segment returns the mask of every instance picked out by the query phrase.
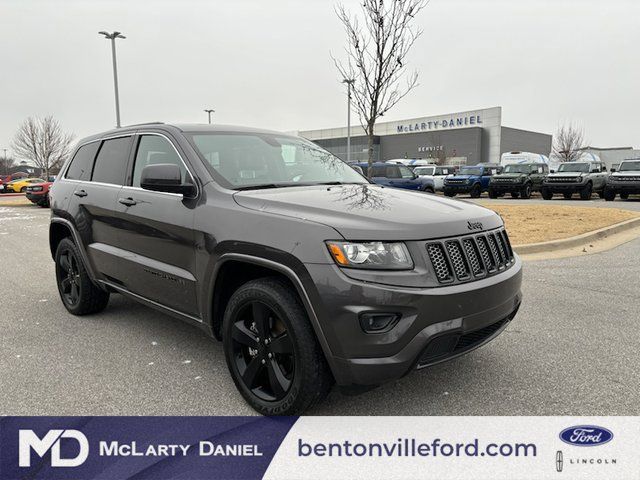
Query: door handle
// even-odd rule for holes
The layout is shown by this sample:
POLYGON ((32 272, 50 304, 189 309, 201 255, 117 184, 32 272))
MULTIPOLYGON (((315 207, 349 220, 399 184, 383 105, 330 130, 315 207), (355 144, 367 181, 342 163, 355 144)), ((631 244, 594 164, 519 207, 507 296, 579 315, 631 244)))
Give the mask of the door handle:
POLYGON ((120 203, 127 206, 131 206, 137 204, 137 203, 133 198, 129 197, 127 198, 119 198, 118 201, 120 203))
POLYGON ((74 195, 80 197, 85 197, 89 194, 84 190, 77 190, 79 191, 74 191, 74 195))

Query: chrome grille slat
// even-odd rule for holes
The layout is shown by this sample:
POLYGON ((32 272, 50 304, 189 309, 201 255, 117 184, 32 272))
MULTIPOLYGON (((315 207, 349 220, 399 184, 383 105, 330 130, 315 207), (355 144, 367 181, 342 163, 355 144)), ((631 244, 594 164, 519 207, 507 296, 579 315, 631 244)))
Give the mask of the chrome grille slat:
POLYGON ((458 238, 447 238, 426 243, 427 254, 439 283, 448 283, 463 282, 478 279, 504 271, 514 264, 515 257, 507 233, 503 227, 492 231, 469 235, 458 238))

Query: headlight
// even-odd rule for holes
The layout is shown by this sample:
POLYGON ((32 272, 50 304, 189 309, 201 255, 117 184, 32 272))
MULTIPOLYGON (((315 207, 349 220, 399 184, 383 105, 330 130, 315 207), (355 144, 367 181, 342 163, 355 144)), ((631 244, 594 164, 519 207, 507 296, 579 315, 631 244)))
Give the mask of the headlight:
POLYGON ((409 269, 413 268, 413 263, 405 243, 367 242, 343 242, 331 241, 326 243, 334 260, 339 266, 346 267, 369 269, 400 270, 409 269))
POLYGON ((577 176, 576 178, 576 182, 582 182, 583 178, 582 176, 577 176))
POLYGON ((466 182, 467 184, 471 184, 472 183, 472 179, 467 179, 466 182))

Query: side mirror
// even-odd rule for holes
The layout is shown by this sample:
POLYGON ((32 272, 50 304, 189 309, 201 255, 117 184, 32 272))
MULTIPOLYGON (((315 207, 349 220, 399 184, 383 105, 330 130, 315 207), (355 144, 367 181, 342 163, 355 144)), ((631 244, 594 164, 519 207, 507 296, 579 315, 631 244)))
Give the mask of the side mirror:
POLYGON ((180 168, 174 164, 155 164, 144 167, 141 174, 141 187, 146 190, 171 193, 181 194, 187 197, 191 197, 195 195, 196 191, 194 184, 182 184, 180 168))
POLYGON ((612 173, 616 172, 616 168, 611 168, 610 171, 612 173))
POLYGON ((555 171, 556 170, 552 169, 551 168, 550 173, 555 173, 555 171))

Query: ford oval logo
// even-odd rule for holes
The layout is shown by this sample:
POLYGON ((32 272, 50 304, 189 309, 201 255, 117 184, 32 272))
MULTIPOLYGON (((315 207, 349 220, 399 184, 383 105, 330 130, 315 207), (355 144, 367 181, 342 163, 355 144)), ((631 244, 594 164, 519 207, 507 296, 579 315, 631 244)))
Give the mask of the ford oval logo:
POLYGON ((613 433, 607 429, 601 427, 590 425, 582 425, 580 426, 574 426, 563 430, 560 434, 560 439, 567 444, 578 446, 594 446, 603 444, 611 441, 613 437, 613 433))

